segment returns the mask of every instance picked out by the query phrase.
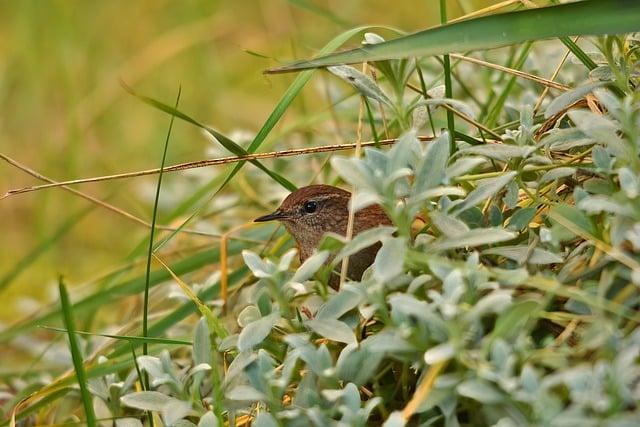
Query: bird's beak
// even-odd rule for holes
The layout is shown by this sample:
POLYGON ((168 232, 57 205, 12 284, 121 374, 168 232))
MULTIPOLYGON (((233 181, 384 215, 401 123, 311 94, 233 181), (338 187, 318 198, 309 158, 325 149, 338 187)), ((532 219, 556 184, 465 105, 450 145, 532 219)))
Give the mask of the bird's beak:
POLYGON ((254 218, 254 222, 263 222, 282 219, 287 218, 287 215, 281 211, 280 210, 276 210, 276 211, 270 214, 259 217, 255 219, 254 218))

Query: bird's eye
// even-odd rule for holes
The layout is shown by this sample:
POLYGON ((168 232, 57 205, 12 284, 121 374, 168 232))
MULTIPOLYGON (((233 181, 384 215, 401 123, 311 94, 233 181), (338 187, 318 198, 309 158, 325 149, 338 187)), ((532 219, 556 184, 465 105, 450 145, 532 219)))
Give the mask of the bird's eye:
POLYGON ((309 201, 305 203, 304 207, 304 211, 307 213, 314 213, 317 209, 317 203, 314 201, 309 201))

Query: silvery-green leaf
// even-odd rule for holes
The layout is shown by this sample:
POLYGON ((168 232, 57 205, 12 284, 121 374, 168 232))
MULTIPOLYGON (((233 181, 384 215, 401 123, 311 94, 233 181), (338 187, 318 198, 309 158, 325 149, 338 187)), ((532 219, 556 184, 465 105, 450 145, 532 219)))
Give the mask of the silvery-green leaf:
POLYGON ((172 399, 166 404, 165 404, 161 411, 162 418, 165 424, 171 426, 176 424, 180 420, 190 414, 192 409, 191 402, 187 401, 183 401, 176 399, 172 399))
POLYGON ((509 218, 507 228, 511 230, 517 231, 527 227, 534 217, 536 213, 536 208, 532 207, 527 208, 521 208, 515 211, 511 217, 509 218))
POLYGON ((225 397, 231 400, 244 401, 261 401, 266 400, 266 396, 254 388, 248 385, 242 385, 242 384, 234 387, 230 390, 225 393, 225 397))
POLYGON ((466 156, 458 159, 451 165, 446 169, 446 178, 449 180, 464 174, 485 163, 486 159, 479 157, 466 156))
POLYGON ((238 350, 243 351, 252 348, 262 342, 269 334, 273 326, 279 318, 279 313, 276 312, 248 324, 241 332, 238 339, 238 350))
POLYGON ((270 413, 265 411, 260 411, 252 423, 252 427, 278 427, 279 425, 274 417, 270 413))
POLYGON ((387 298, 392 308, 392 312, 399 312, 406 316, 413 316, 426 322, 432 321, 433 311, 427 302, 418 299, 411 295, 400 293, 394 293, 387 298))
POLYGON ((446 92, 445 89, 445 85, 438 85, 426 91, 429 98, 444 98, 446 92))
POLYGON ((423 127, 427 123, 428 117, 428 110, 426 106, 420 105, 413 110, 412 115, 412 129, 417 131, 423 127))
POLYGON ((193 375, 198 373, 210 371, 212 368, 210 364, 208 363, 200 363, 196 365, 189 371, 189 375, 193 375))
POLYGON ((466 195, 466 193, 464 189, 460 187, 448 186, 439 186, 422 192, 418 192, 413 196, 407 199, 407 204, 420 204, 424 201, 441 197, 446 196, 458 196, 462 197, 466 195))
POLYGON ((333 296, 323 305, 319 309, 315 317, 317 319, 338 319, 346 313, 356 307, 363 300, 364 296, 357 292, 348 288, 342 288, 340 292, 333 296))
POLYGON ((577 207, 589 213, 594 213, 607 212, 622 215, 629 216, 633 215, 633 210, 627 205, 623 205, 615 201, 610 197, 602 195, 595 195, 586 197, 578 203, 577 207))
POLYGON ((475 154, 502 161, 508 161, 514 158, 525 158, 535 150, 535 147, 504 144, 486 144, 482 145, 471 146, 458 151, 458 155, 475 154))
POLYGON ((602 115, 596 114, 588 110, 573 110, 568 112, 569 117, 584 134, 606 145, 613 154, 619 157, 624 156, 626 151, 624 143, 617 134, 618 127, 614 122, 602 115))
POLYGON ((448 237, 452 237, 463 234, 469 231, 469 227, 463 222, 451 216, 445 214, 439 211, 434 211, 429 214, 430 220, 441 233, 448 237))
POLYGON ((394 109, 394 106, 389 98, 373 80, 353 67, 344 65, 326 67, 327 70, 339 77, 343 79, 356 88, 359 92, 368 97, 378 101, 394 109))
POLYGON ((118 427, 143 427, 143 425, 141 421, 135 418, 117 418, 119 419, 115 419, 115 426, 118 427))
MULTIPOLYGON (((207 411, 200 419, 198 423, 197 427, 219 427, 219 424, 217 419, 212 411, 207 411)), ((254 425, 256 425, 255 422, 254 425)))
POLYGON ((268 267, 262 260, 258 255, 251 251, 247 250, 243 250, 242 255, 246 265, 251 270, 255 277, 260 278, 265 278, 270 277, 272 272, 270 272, 268 267))
POLYGON ((455 209, 455 213, 458 214, 492 197, 506 185, 513 180, 513 179, 518 173, 514 171, 510 171, 498 177, 481 180, 475 190, 468 194, 467 198, 459 205, 455 209))
POLYGON ((589 76, 591 79, 598 80, 602 82, 606 82, 615 80, 615 76, 610 66, 608 65, 600 65, 594 69, 589 72, 589 76))
POLYGON ((486 381, 478 379, 472 379, 459 384, 456 389, 459 394, 485 404, 496 404, 503 401, 504 397, 500 391, 492 384, 486 381))
POLYGON ((306 259, 304 263, 298 268, 291 280, 294 282, 298 282, 300 283, 304 282, 313 276, 316 272, 327 260, 329 255, 329 251, 321 251, 314 254, 310 257, 306 259))
POLYGON ((474 119, 475 115, 472 109, 465 103, 461 101, 455 99, 445 98, 431 98, 429 99, 423 99, 420 103, 429 107, 436 107, 442 105, 447 105, 451 107, 466 116, 474 119))
POLYGON ((433 245, 434 248, 438 250, 444 250, 456 248, 473 247, 496 243, 510 240, 516 237, 517 233, 510 232, 500 228, 481 228, 479 229, 473 229, 465 233, 452 237, 438 239, 433 245))
POLYGON ((613 160, 607 151, 603 148, 599 146, 595 146, 592 151, 592 157, 595 165, 600 169, 606 172, 610 171, 613 161, 613 160))
POLYGON ((561 178, 573 175, 576 171, 576 169, 571 167, 561 167, 559 168, 553 169, 546 172, 539 180, 540 184, 551 181, 561 178))
POLYGON ((159 358, 152 356, 144 355, 142 356, 138 356, 136 359, 140 369, 145 371, 152 377, 157 378, 165 376, 166 374, 163 369, 162 364, 159 358))
POLYGON ((196 327, 193 344, 193 359, 195 364, 205 363, 210 364, 211 362, 211 356, 212 346, 210 338, 210 334, 205 317, 201 317, 196 327))
POLYGON ((620 100, 609 90, 604 87, 594 90, 594 94, 602 105, 604 105, 608 112, 611 113, 615 112, 620 109, 620 100))
POLYGON ((543 249, 535 248, 531 251, 529 249, 525 244, 520 246, 505 246, 487 249, 482 252, 485 255, 499 255, 513 260, 521 264, 526 261, 531 264, 536 264, 541 265, 545 264, 560 263, 564 262, 564 259, 558 255, 543 249))
POLYGON ((508 209, 512 209, 518 205, 519 190, 518 185, 515 181, 511 181, 507 186, 507 190, 503 200, 505 204, 508 209))
POLYGON ((487 313, 499 313, 511 304, 512 300, 511 291, 509 290, 498 289, 483 297, 473 306, 472 310, 468 313, 468 317, 472 319, 476 319, 487 313))
POLYGON ((342 400, 344 406, 346 406, 352 413, 356 413, 360 408, 361 401, 360 398, 360 393, 357 386, 351 382, 344 387, 344 392, 342 400))
POLYGON ((295 249, 290 249, 292 250, 288 250, 285 254, 281 256, 280 261, 277 268, 280 271, 287 271, 292 261, 297 254, 297 250, 295 249))
POLYGON ((374 278, 379 282, 384 283, 394 278, 403 272, 404 258, 407 250, 405 238, 388 238, 383 241, 383 245, 376 255, 373 266, 373 270, 374 278))
POLYGON ((242 328, 246 327, 249 324, 260 319, 262 316, 259 309, 254 305, 248 305, 239 313, 237 317, 237 321, 238 325, 242 328))
POLYGON ((455 348, 452 343, 447 342, 447 343, 440 344, 427 350, 424 355, 424 362, 430 365, 443 361, 451 359, 455 354, 455 348))
POLYGON ((544 114, 546 119, 556 114, 565 109, 565 108, 583 98, 597 88, 604 84, 600 82, 596 82, 587 84, 566 92, 554 99, 547 107, 544 114))
POLYGON ((450 140, 448 132, 443 132, 438 138, 430 143, 427 147, 421 162, 415 174, 413 193, 414 195, 438 186, 442 183, 445 177, 445 172, 449 156, 449 142, 450 140))
POLYGON ((391 413, 391 415, 385 421, 382 426, 385 427, 403 427, 407 424, 406 423, 405 419, 401 411, 395 411, 391 413))
POLYGON ((573 127, 569 128, 562 128, 554 129, 547 134, 545 136, 542 140, 541 144, 548 145, 551 150, 558 151, 565 151, 572 148, 585 146, 594 144, 595 140, 586 136, 583 132, 578 129, 573 127))
POLYGON ((106 403, 100 396, 94 395, 92 399, 92 404, 96 418, 100 419, 104 419, 113 418, 113 415, 109 407, 106 403))
POLYGON ((369 206, 380 203, 383 199, 377 194, 371 192, 367 190, 358 189, 352 197, 350 201, 352 209, 356 212, 369 206))
POLYGON ((325 319, 316 319, 305 322, 305 325, 315 332, 319 335, 333 341, 349 344, 353 344, 357 342, 356 336, 350 327, 343 322, 333 319, 323 318, 325 319))
POLYGON ((374 177, 365 170, 360 164, 361 160, 342 157, 333 157, 331 160, 331 164, 333 168, 345 181, 358 188, 373 189, 372 184, 374 177))
POLYGON ((172 401, 181 401, 156 391, 142 391, 140 392, 136 392, 125 395, 120 398, 120 402, 125 406, 143 410, 156 411, 162 411, 162 409, 172 401))
POLYGON ((624 167, 619 170, 618 173, 621 188, 628 198, 635 199, 640 193, 640 178, 635 174, 628 168, 624 167))
POLYGON ((384 227, 376 227, 360 233, 353 238, 338 254, 333 261, 341 261, 345 256, 350 256, 370 246, 391 235, 395 230, 395 228, 382 226, 384 227))

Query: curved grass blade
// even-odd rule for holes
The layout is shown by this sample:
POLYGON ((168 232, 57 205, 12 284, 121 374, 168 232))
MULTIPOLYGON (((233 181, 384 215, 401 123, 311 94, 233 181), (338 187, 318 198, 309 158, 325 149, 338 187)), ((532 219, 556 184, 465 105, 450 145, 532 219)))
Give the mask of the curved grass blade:
MULTIPOLYGON (((161 163, 155 194, 148 250, 146 267, 143 306, 142 333, 143 337, 148 337, 148 318, 149 296, 151 265, 151 260, 153 253, 155 229, 157 217, 157 213, 163 174, 169 142, 174 121, 174 116, 171 116, 170 122, 164 145, 163 153, 161 163)), ((143 380, 145 384, 145 389, 149 390, 149 382, 148 375, 145 373, 143 380)), ((143 355, 148 355, 148 343, 143 341, 143 355)), ((179 88, 175 104, 175 109, 178 106, 181 94, 181 88, 179 88)), ((150 420, 151 424, 154 421, 150 420)))
POLYGON ((438 55, 455 52, 490 49, 533 40, 578 35, 618 34, 640 30, 640 3, 636 0, 588 0, 579 2, 486 16, 450 24, 426 30, 385 42, 307 60, 300 61, 284 66, 267 70, 266 73, 280 73, 345 64, 392 59, 438 55))
POLYGON ((59 290, 63 316, 69 339, 69 345, 72 356, 73 363, 77 381, 79 385, 85 413, 87 426, 96 426, 96 418, 93 407, 91 394, 88 389, 86 375, 83 364, 83 359, 79 347, 75 333, 75 325, 72 308, 69 299, 67 291, 65 286, 61 279, 59 283, 59 290))
MULTIPOLYGON (((141 275, 132 279, 126 280, 111 288, 102 290, 88 296, 74 303, 72 308, 76 314, 88 312, 99 308, 128 296, 142 292, 145 285, 145 276, 141 275)), ((187 258, 172 264, 171 268, 174 273, 182 275, 213 263, 219 262, 219 247, 213 247, 195 253, 187 258)), ((61 311, 57 308, 45 312, 36 317, 14 325, 0 332, 0 342, 6 342, 41 324, 50 323, 61 317, 61 311)), ((165 269, 159 269, 151 273, 149 281, 151 287, 171 279, 171 276, 165 269)), ((255 244, 239 241, 230 241, 227 249, 229 254, 237 255, 244 249, 252 248, 255 244)), ((149 333, 154 335, 154 329, 150 328, 149 333)))
MULTIPOLYGON (((246 151, 253 154, 260 146, 291 104, 298 94, 310 79, 314 71, 312 70, 299 74, 286 91, 246 151)), ((344 32, 333 39, 319 51, 323 54, 334 51, 352 37, 364 31, 376 28, 383 28, 398 31, 387 27, 375 26, 362 26, 344 32)), ((219 188, 216 193, 222 190, 238 172, 244 165, 245 162, 238 162, 234 168, 219 188)))
MULTIPOLYGON (((246 156, 248 152, 232 140, 219 132, 203 124, 175 108, 149 97, 139 94, 124 83, 121 83, 125 90, 147 104, 173 116, 179 118, 204 130, 210 134, 226 149, 238 156, 246 156)), ((281 175, 268 169, 257 160, 253 159, 249 161, 289 191, 294 191, 297 187, 281 175)))
MULTIPOLYGON (((163 338, 149 337, 123 335, 105 334, 82 331, 77 331, 76 329, 75 334, 91 336, 96 336, 128 341, 143 343, 144 342, 157 344, 180 345, 185 345, 192 346, 192 341, 163 338)), ((40 326, 41 328, 57 332, 68 333, 68 329, 46 326, 40 326)))

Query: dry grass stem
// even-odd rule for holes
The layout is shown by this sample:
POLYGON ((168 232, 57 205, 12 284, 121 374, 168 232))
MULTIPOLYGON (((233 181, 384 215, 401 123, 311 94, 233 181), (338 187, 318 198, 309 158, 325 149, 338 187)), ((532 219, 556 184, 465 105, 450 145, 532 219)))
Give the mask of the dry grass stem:
MULTIPOLYGON (((348 143, 344 144, 337 144, 306 148, 295 149, 253 154, 244 156, 233 156, 182 163, 165 167, 163 173, 173 172, 212 166, 228 164, 251 160, 284 157, 291 157, 295 156, 356 149, 358 145, 358 143, 348 143)), ((160 172, 160 168, 150 169, 132 172, 63 181, 53 182, 48 184, 26 187, 18 189, 10 190, 3 195, 0 199, 15 195, 56 187, 86 183, 106 181, 136 177, 156 174, 160 172)), ((393 145, 398 139, 392 138, 379 141, 381 145, 393 145)), ((375 141, 367 141, 359 144, 361 147, 374 146, 375 141)), ((433 139, 431 136, 419 136, 420 141, 429 141, 433 139)))
MULTIPOLYGON (((152 224, 122 209, 101 200, 84 192, 71 188, 63 183, 57 182, 45 176, 14 159, 0 152, 0 157, 8 163, 28 174, 48 183, 52 187, 61 187, 65 190, 86 200, 121 216, 145 227, 150 228, 152 224)), ((176 228, 157 224, 156 228, 165 231, 178 231, 185 234, 189 234, 217 238, 221 235, 201 231, 186 229, 179 230, 176 228)), ((10 195, 8 191, 1 199, 10 195)))
POLYGON ((551 88, 563 91, 569 90, 571 87, 550 80, 521 71, 495 64, 475 58, 470 57, 458 54, 450 54, 450 57, 494 69, 526 79, 551 88))

